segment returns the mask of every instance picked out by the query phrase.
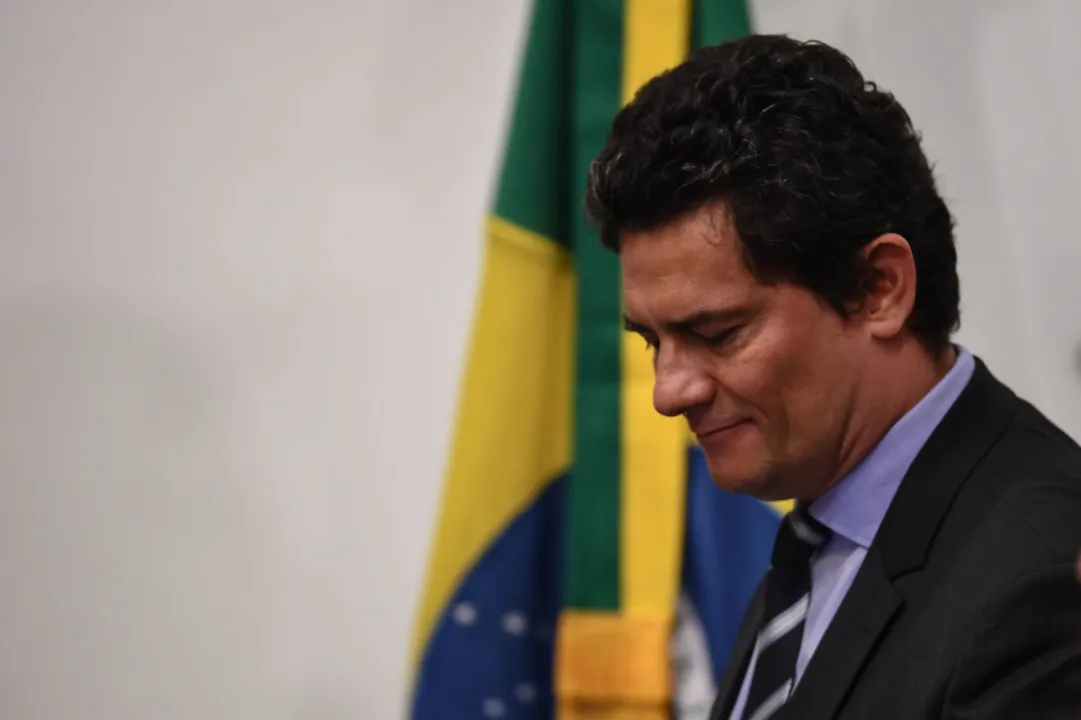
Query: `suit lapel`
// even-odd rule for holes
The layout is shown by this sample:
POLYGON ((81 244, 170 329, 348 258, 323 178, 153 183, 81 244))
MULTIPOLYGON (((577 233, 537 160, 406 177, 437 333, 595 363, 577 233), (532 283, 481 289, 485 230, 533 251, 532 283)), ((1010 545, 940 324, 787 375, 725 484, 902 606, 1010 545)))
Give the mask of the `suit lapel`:
POLYGON ((900 577, 919 570, 925 565, 934 537, 959 490, 983 456, 1003 432, 1020 403, 1014 394, 992 376, 978 358, 972 379, 925 444, 907 472, 852 585, 819 644, 792 698, 776 717, 824 720, 837 717, 851 688, 867 664, 876 645, 904 604, 904 597, 894 584, 900 577))
POLYGON ((873 547, 868 553, 844 601, 827 630, 793 695, 785 707, 786 712, 778 717, 786 717, 788 713, 797 713, 792 717, 807 718, 833 718, 849 689, 858 676, 872 648, 903 604, 902 596, 893 586, 886 574, 880 555, 873 547))
POLYGON ((753 649, 764 606, 764 595, 765 583, 763 580, 759 586, 744 616, 731 657, 721 681, 716 699, 710 716, 711 720, 728 720, 742 685, 743 680, 753 649))

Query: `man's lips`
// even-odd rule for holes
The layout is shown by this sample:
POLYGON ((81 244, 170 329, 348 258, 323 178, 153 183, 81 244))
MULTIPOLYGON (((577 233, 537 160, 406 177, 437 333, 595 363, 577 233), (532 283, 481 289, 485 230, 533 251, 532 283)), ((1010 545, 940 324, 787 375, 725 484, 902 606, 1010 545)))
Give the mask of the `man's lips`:
POLYGON ((741 426, 749 422, 749 420, 744 419, 703 431, 694 430, 695 434, 699 441, 711 437, 719 435, 723 433, 741 426))

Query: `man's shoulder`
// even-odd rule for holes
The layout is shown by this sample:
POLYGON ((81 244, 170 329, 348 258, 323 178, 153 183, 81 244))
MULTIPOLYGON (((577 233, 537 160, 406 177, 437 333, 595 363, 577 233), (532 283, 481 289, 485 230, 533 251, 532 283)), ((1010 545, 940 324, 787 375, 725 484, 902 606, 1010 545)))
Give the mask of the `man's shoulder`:
POLYGON ((1077 556, 1081 542, 1081 447, 1043 414, 1004 385, 977 359, 973 376, 909 468, 876 538, 889 572, 901 572, 929 562, 930 566, 919 582, 941 582, 950 574, 978 573, 984 581, 1008 581, 1020 573, 1077 556))
POLYGON ((1022 498, 1034 491, 1038 495, 1052 486, 1067 490, 1081 488, 1081 446, 1027 401, 1021 400, 1003 433, 991 446, 987 454, 975 468, 975 472, 995 476, 999 479, 1004 494, 1012 496, 1015 503, 1023 503, 1022 498))
POLYGON ((1073 462, 1076 471, 1081 460, 1081 446, 1045 415, 1026 400, 1018 398, 1017 409, 1002 439, 1008 443, 1016 443, 1024 446, 1039 447, 1073 462))
POLYGON ((997 426, 1001 430, 989 448, 988 456, 1004 468, 1021 471, 1022 476, 1045 471, 1058 475, 1064 472, 1075 477, 1081 476, 1081 446, 1031 403, 1017 394, 1008 386, 993 376, 987 367, 977 357, 975 372, 963 394, 985 398, 986 402, 970 403, 964 418, 965 424, 980 425, 984 419, 982 413, 995 414, 993 408, 998 408, 1006 422, 997 426))
POLYGON ((1056 561, 1067 548, 1073 558, 1081 546, 1081 446, 1032 405, 1001 383, 977 357, 972 377, 906 474, 887 533, 890 543, 899 546, 928 541, 932 553, 951 560, 989 558, 1001 541, 1008 541, 1025 550, 1026 557, 1013 557, 1023 565, 1040 562, 1041 546, 1051 544, 1056 561))
POLYGON ((1028 403, 1021 402, 1005 429, 967 478, 935 544, 923 605, 934 639, 950 666, 946 705, 969 708, 975 703, 998 712, 1011 705, 1042 709, 1033 716, 1058 717, 1044 711, 1049 707, 1076 707, 1075 675, 1061 677, 1032 659, 1042 655, 1064 658, 1075 668, 1081 644, 1078 604, 1081 591, 1074 576, 1074 563, 1081 546, 1081 447, 1028 403), (1001 667, 1010 667, 1014 677, 1028 677, 1032 689, 1015 688, 1016 698, 998 697, 988 690, 990 679, 998 676, 1001 667))
POLYGON ((994 442, 964 484, 959 500, 963 505, 966 498, 985 508, 982 518, 972 526, 973 545, 988 540, 988 546, 999 546, 1005 539, 1050 563, 1071 560, 1081 548, 1081 446, 1029 403, 1021 401, 1001 436, 994 442))
POLYGON ((1029 404, 1019 403, 1001 432, 963 479, 935 530, 922 570, 902 578, 899 585, 907 599, 942 622, 929 622, 932 634, 950 635, 958 649, 999 613, 1000 604, 1019 595, 1030 598, 1044 586, 1032 582, 1049 576, 1074 587, 1073 565, 1081 546, 1081 448, 1029 404))

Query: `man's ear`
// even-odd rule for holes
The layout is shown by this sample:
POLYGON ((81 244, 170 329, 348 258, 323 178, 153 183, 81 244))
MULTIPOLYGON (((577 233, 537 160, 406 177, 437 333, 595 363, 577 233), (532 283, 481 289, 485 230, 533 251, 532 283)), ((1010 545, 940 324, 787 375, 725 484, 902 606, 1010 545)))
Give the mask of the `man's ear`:
POLYGON ((876 238, 865 246, 862 253, 870 278, 866 284, 861 313, 868 328, 875 337, 884 340, 894 339, 903 332, 915 304, 917 278, 914 258, 909 243, 902 237, 894 233, 887 233, 876 238))

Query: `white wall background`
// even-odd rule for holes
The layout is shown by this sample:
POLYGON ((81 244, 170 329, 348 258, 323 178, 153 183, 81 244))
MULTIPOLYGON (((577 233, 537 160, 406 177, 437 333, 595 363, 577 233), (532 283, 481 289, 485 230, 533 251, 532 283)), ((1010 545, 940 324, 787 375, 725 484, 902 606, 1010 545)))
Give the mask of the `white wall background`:
MULTIPOLYGON (((22 720, 239 720, 393 718, 403 715, 407 639, 422 575, 479 260, 480 219, 487 204, 527 0, 300 3, 281 0, 5 0, 0 3, 0 717, 22 720)), ((1071 38, 1081 14, 1073 0, 829 0, 763 0, 754 5, 760 28, 836 41, 909 106, 959 217, 965 304, 963 341, 1077 437, 1081 437, 1081 249, 1073 213, 1081 200, 1081 140, 1071 131, 1081 114, 1081 52, 1071 38)))
POLYGON ((318 3, 281 0, 3 0, 0 5, 0 717, 6 720, 380 720, 401 715, 408 636, 420 585, 479 256, 479 223, 488 198, 525 2, 501 0, 318 3))

